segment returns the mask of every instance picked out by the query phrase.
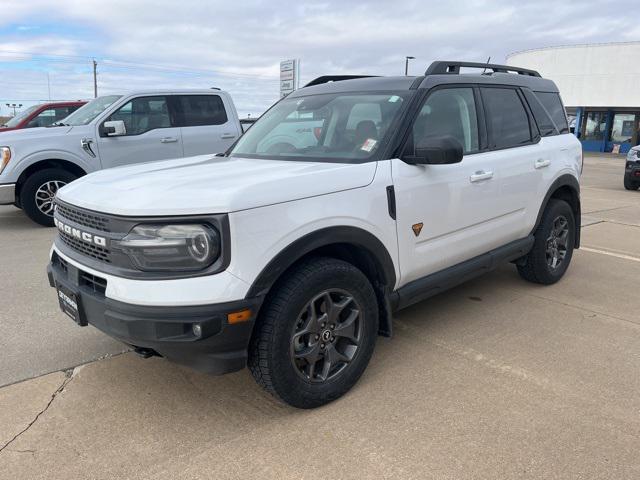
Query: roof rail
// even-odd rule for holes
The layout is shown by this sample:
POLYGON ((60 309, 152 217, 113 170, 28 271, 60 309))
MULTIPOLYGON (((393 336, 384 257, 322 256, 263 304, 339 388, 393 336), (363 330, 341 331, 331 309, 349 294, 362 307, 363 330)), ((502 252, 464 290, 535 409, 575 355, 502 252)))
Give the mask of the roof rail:
POLYGON ((332 82, 347 80, 362 78, 366 78, 375 77, 374 75, 328 75, 326 76, 322 76, 318 77, 307 84, 303 87, 308 87, 322 84, 332 82))
POLYGON ((537 71, 528 69, 505 65, 472 62, 450 61, 433 61, 424 74, 426 75, 443 74, 460 74, 460 68, 462 67, 484 69, 488 69, 494 72, 505 73, 514 72, 520 75, 525 75, 537 77, 542 77, 537 71))

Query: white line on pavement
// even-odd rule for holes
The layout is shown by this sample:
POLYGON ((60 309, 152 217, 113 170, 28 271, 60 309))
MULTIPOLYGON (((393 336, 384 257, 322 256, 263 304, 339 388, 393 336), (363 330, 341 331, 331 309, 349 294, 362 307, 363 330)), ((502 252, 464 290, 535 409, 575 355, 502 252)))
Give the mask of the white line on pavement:
POLYGON ((636 262, 640 262, 640 258, 628 255, 616 253, 608 251, 597 249, 586 247, 582 247, 579 249, 586 251, 615 257, 627 260, 635 261, 636 262))

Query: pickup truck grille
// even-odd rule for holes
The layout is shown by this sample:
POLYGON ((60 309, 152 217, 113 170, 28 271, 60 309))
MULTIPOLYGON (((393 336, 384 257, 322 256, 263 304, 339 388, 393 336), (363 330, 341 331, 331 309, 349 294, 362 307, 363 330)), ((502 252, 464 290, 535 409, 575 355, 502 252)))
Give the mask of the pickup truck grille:
POLYGON ((57 203, 55 208, 60 216, 83 226, 103 232, 110 232, 109 225, 109 220, 105 217, 90 213, 68 206, 57 203))
POLYGON ((111 263, 111 254, 109 249, 80 240, 73 236, 65 232, 58 230, 59 237, 67 246, 76 251, 100 261, 107 263, 111 263))

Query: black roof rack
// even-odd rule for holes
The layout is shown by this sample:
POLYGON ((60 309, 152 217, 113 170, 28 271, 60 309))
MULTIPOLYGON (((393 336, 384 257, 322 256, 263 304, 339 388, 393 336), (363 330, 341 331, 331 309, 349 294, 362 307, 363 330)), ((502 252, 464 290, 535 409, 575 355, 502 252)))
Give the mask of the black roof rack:
POLYGON ((332 82, 347 80, 362 78, 366 78, 375 77, 374 75, 328 75, 326 76, 322 76, 318 77, 307 84, 303 87, 308 87, 322 84, 332 82))
POLYGON ((434 61, 428 68, 425 73, 425 75, 445 74, 459 74, 461 67, 485 69, 495 72, 504 73, 514 72, 520 75, 524 75, 536 77, 542 77, 537 71, 528 69, 504 65, 472 62, 450 61, 434 61))

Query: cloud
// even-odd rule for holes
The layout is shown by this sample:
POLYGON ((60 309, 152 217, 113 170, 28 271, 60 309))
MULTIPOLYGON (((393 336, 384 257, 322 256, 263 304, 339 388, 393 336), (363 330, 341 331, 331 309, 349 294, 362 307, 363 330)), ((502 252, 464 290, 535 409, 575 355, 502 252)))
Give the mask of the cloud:
MULTIPOLYGON (((322 74, 363 73, 387 75, 403 74, 405 55, 418 57, 411 64, 410 73, 421 74, 433 59, 491 60, 500 62, 513 51, 559 44, 631 40, 640 33, 632 15, 619 15, 634 10, 634 1, 582 1, 579 8, 569 3, 546 0, 532 2, 509 0, 444 2, 411 0, 352 2, 337 0, 287 2, 282 0, 229 2, 190 0, 156 0, 152 1, 104 0, 4 0, 0 22, 0 50, 99 57, 99 91, 111 93, 122 88, 185 87, 207 87, 215 85, 231 92, 239 109, 245 113, 258 114, 278 98, 278 62, 289 57, 302 59, 302 83, 322 74), (12 25, 27 25, 34 30, 1 30, 12 25), (46 27, 54 24, 60 27, 53 33, 46 27), (164 69, 150 65, 173 66, 164 69)), ((14 63, 11 67, 18 81, 25 79, 19 90, 13 90, 0 80, 1 97, 21 94, 41 97, 46 85, 31 88, 27 82, 42 82, 42 68, 45 64, 55 82, 55 95, 73 98, 92 96, 89 60, 49 61, 27 57, 21 70, 14 63)), ((0 71, 7 66, 0 62, 0 71)))

